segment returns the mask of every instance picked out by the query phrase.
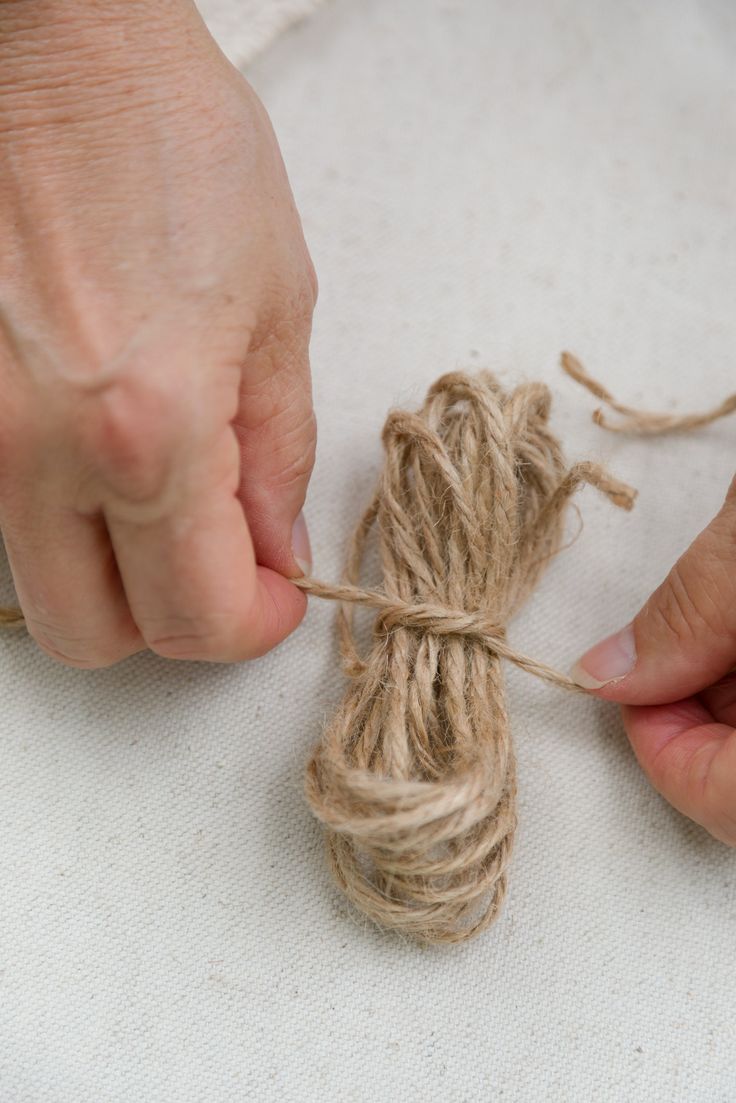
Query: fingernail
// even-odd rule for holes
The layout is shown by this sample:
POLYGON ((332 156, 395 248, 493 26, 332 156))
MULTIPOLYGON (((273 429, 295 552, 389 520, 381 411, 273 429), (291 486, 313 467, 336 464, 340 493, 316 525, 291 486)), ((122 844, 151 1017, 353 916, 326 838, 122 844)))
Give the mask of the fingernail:
POLYGON ((305 518, 303 512, 300 512, 294 523, 292 534, 292 552, 295 560, 304 575, 310 574, 312 566, 312 556, 310 542, 305 518))
POLYGON ((569 672, 576 683, 585 689, 598 689, 610 682, 620 679, 630 673, 636 663, 636 651, 633 627, 631 623, 618 632, 604 639, 583 655, 569 672))

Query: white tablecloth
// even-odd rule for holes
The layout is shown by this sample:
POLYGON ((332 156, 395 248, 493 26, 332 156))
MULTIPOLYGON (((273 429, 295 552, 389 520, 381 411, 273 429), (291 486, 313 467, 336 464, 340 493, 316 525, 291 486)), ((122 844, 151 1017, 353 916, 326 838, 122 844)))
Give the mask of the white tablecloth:
MULTIPOLYGON (((508 898, 501 920, 478 941, 454 949, 426 949, 379 932, 352 913, 328 880, 318 828, 301 797, 302 764, 341 691, 331 606, 313 601, 306 622, 284 646, 257 663, 230 667, 172 663, 144 654, 104 672, 78 672, 56 666, 19 636, 0 640, 2 770, 0 776, 0 1098, 5 1103, 292 1103, 341 1101, 731 1103, 736 1097, 736 857, 654 795, 635 764, 614 706, 566 695, 512 670, 508 677, 520 775, 520 824, 508 898)), ((597 638, 626 621, 721 502, 734 467, 736 424, 724 422, 690 437, 646 441, 608 436, 589 422, 593 401, 557 370, 558 351, 568 346, 624 400, 655 408, 704 408, 733 388, 736 333, 736 16, 731 0, 463 0, 333 0, 265 52, 248 73, 276 125, 322 286, 312 350, 321 447, 307 507, 319 576, 337 578, 346 539, 377 473, 384 413, 393 403, 415 404, 438 373, 453 367, 491 366, 507 381, 543 378, 555 389, 554 423, 573 458, 596 456, 642 491, 635 513, 625 516, 588 489, 579 495, 583 534, 555 563, 510 635, 530 655, 564 667, 597 638)), ((238 4, 208 2, 213 25, 234 57, 247 53, 248 37, 238 38, 238 4)))

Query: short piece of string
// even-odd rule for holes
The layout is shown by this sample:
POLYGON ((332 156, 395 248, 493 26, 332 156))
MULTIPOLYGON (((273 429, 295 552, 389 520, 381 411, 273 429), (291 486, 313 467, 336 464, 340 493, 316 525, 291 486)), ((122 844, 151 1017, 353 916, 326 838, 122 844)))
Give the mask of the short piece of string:
POLYGON ((674 414, 648 412, 618 403, 603 385, 590 376, 578 359, 571 352, 562 352, 561 357, 562 370, 608 406, 612 410, 621 415, 621 421, 610 421, 600 408, 594 411, 592 417, 597 424, 612 432, 646 435, 660 435, 672 432, 686 432, 709 425, 722 418, 736 412, 736 393, 731 394, 715 407, 702 413, 674 414))

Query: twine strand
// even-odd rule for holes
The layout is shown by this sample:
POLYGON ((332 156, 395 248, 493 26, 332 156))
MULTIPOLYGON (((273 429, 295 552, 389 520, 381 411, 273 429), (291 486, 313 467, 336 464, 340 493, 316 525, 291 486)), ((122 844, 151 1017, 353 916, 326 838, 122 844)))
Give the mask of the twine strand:
POLYGON ((604 403, 612 410, 621 415, 621 421, 608 420, 600 407, 593 412, 592 417, 597 424, 610 431, 621 433, 635 433, 643 435, 659 435, 671 432, 685 432, 706 426, 736 411, 736 392, 725 398, 720 404, 709 411, 698 413, 678 415, 641 411, 617 402, 606 388, 590 376, 578 359, 568 351, 561 354, 561 364, 563 371, 604 403))
MULTIPOLYGON (((314 578, 305 577, 293 580, 295 585, 312 596, 359 605, 380 611, 374 623, 374 632, 380 639, 397 629, 414 629, 437 636, 451 636, 478 642, 490 652, 509 661, 521 669, 563 689, 580 693, 586 692, 567 675, 518 651, 507 643, 505 628, 492 623, 482 611, 469 612, 450 609, 439 605, 426 603, 412 605, 395 601, 379 591, 364 589, 356 586, 330 584, 314 578)), ((351 676, 362 673, 366 664, 358 659, 356 663, 352 648, 345 672, 351 676)))

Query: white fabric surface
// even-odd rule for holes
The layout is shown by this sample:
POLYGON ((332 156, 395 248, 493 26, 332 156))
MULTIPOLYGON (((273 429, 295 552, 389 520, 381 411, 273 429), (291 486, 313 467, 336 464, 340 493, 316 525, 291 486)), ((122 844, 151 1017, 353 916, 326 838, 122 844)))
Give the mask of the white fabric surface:
MULTIPOLYGON (((3 769, 0 775, 0 1098, 5 1103, 404 1101, 455 1103, 645 1100, 650 1103, 729 1103, 736 1098, 734 960, 736 857, 655 796, 637 769, 614 707, 557 692, 512 670, 508 677, 520 775, 520 825, 507 904, 497 925, 475 942, 455 949, 424 949, 378 932, 352 913, 328 881, 317 828, 300 794, 303 761, 341 692, 330 606, 313 601, 306 622, 284 646, 257 663, 228 668, 166 662, 145 654, 107 671, 84 673, 58 668, 21 637, 1 640, 3 769)), ((510 635, 527 653, 565 668, 585 646, 627 620, 723 499, 734 464, 735 424, 726 422, 686 439, 632 440, 610 437, 589 422, 593 401, 557 370, 559 349, 570 346, 622 399, 654 408, 701 408, 733 389, 736 297, 735 171, 736 23, 731 0, 530 0, 514 5, 494 0, 336 0, 275 45, 250 72, 278 132, 322 284, 312 351, 321 448, 307 506, 319 576, 337 578, 344 544, 378 470, 380 429, 389 404, 417 401, 436 375, 453 366, 491 366, 507 380, 542 377, 555 391, 554 421, 572 457, 598 456, 642 491, 635 513, 625 516, 588 489, 578 499, 586 525, 575 545, 559 557, 510 635)))
POLYGON ((213 34, 230 60, 238 66, 249 62, 269 45, 271 41, 288 28, 302 20, 320 5, 323 0, 196 0, 197 6, 213 34))

